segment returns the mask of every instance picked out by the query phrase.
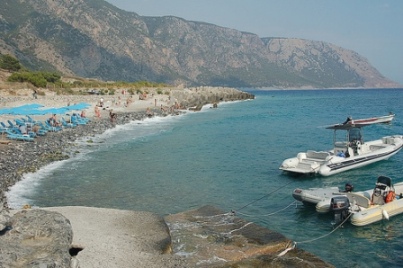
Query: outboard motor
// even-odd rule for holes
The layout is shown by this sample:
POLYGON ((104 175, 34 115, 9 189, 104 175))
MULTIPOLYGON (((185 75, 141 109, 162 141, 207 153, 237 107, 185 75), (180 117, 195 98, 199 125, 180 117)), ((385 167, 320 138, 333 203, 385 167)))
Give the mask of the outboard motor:
POLYGON ((345 192, 352 192, 354 190, 354 186, 352 184, 348 183, 346 183, 345 186, 345 192))
POLYGON ((349 199, 345 196, 342 195, 338 196, 334 196, 331 200, 330 206, 330 210, 333 211, 335 224, 338 224, 345 220, 349 215, 349 211, 350 205, 349 199))

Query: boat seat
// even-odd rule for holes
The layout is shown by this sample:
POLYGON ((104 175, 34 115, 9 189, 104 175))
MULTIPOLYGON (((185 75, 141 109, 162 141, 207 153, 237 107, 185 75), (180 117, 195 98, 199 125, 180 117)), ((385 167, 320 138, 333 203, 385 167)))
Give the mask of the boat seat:
POLYGON ((369 148, 371 151, 379 150, 387 147, 387 145, 370 145, 369 148))
POLYGON ((334 143, 334 146, 337 148, 344 148, 344 149, 348 147, 348 142, 346 142, 338 141, 334 143))
POLYGON ((354 203, 361 207, 365 208, 369 208, 371 204, 371 201, 367 197, 360 194, 355 193, 351 192, 347 192, 349 193, 346 193, 347 198, 349 199, 350 203, 354 204, 354 203))
POLYGON ((379 184, 383 185, 382 184, 387 186, 390 187, 391 187, 391 178, 390 178, 386 176, 379 176, 377 179, 377 184, 376 182, 377 186, 379 184))
POLYGON ((326 160, 326 159, 329 155, 329 153, 325 152, 318 152, 309 150, 308 152, 307 150, 306 157, 310 159, 326 160))

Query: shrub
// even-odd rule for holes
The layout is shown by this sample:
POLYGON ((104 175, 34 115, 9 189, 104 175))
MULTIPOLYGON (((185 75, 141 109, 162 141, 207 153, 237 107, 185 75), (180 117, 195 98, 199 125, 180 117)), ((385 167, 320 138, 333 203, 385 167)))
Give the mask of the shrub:
POLYGON ((54 73, 44 72, 18 72, 14 73, 8 77, 7 81, 12 82, 28 82, 37 87, 46 87, 46 86, 48 82, 53 83, 61 82, 60 81, 60 75, 54 73))
POLYGON ((11 72, 12 71, 19 71, 22 67, 19 61, 15 58, 10 55, 6 54, 8 55, 1 55, 0 58, 0 68, 6 69, 7 70, 11 72))

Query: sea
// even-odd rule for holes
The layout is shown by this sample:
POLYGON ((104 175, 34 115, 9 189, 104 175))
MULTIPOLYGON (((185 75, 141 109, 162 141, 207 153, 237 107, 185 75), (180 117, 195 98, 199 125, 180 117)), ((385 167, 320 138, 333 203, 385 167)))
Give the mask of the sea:
POLYGON ((403 89, 264 90, 245 88, 241 90, 255 94, 255 100, 250 100, 219 103, 218 108, 205 107, 199 112, 187 112, 178 116, 156 117, 130 123, 110 130, 99 136, 79 139, 72 157, 67 160, 53 163, 32 174, 28 174, 7 193, 10 205, 17 209, 27 203, 37 207, 56 206, 89 206, 153 212, 163 216, 196 209, 209 204, 226 212, 234 211, 237 216, 282 234, 296 243, 297 247, 308 251, 337 267, 403 267, 403 214, 368 226, 356 227, 347 222, 341 226, 335 225, 331 214, 318 214, 313 206, 306 206, 293 200, 292 193, 295 188, 338 186, 344 188, 345 183, 352 183, 356 191, 372 189, 378 176, 383 175, 391 177, 394 183, 403 181, 403 151, 387 160, 361 168, 326 177, 316 176, 293 176, 278 169, 282 161, 306 150, 330 150, 333 143, 333 131, 325 128, 330 125, 344 122, 349 115, 356 119, 387 115, 391 112, 397 114, 395 119, 390 125, 374 125, 363 128, 363 140, 370 140, 389 135, 403 134, 403 89))

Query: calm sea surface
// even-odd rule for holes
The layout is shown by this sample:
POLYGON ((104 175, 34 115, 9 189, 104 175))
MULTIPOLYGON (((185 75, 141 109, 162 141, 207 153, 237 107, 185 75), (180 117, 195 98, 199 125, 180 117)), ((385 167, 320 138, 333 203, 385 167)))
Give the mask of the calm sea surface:
POLYGON ((201 112, 166 118, 155 118, 118 127, 94 139, 94 144, 82 142, 75 157, 66 161, 51 164, 35 174, 29 174, 9 192, 9 201, 15 208, 27 203, 39 206, 61 206, 76 205, 152 211, 162 216, 197 208, 206 205, 213 205, 225 211, 235 210, 239 216, 281 233, 297 242, 297 246, 311 252, 338 267, 403 267, 403 215, 394 217, 389 220, 364 227, 356 227, 348 223, 333 232, 331 215, 318 215, 313 207, 305 207, 301 204, 289 206, 293 201, 292 192, 295 188, 334 186, 343 187, 346 182, 352 183, 357 191, 373 188, 377 176, 382 175, 390 176, 394 182, 403 181, 403 151, 388 160, 359 169, 328 177, 297 177, 284 174, 278 168, 283 160, 308 149, 327 150, 332 148, 333 132, 324 128, 328 125, 343 122, 349 115, 358 118, 386 115, 391 111, 397 115, 392 125, 371 126, 364 129, 364 140, 376 139, 386 135, 403 134, 403 90, 392 89, 376 90, 340 90, 258 91, 251 89, 243 89, 257 95, 255 100, 220 104, 218 109, 205 109, 201 112))

